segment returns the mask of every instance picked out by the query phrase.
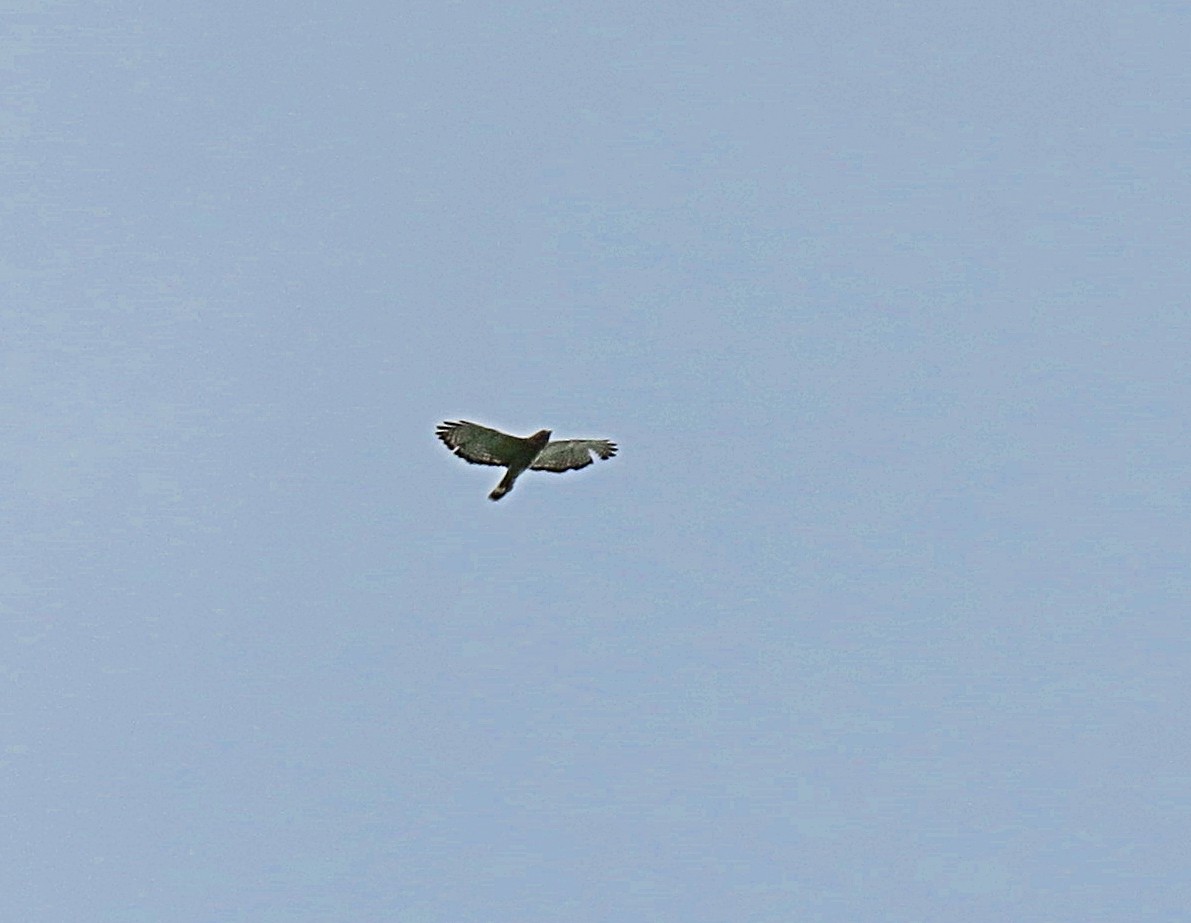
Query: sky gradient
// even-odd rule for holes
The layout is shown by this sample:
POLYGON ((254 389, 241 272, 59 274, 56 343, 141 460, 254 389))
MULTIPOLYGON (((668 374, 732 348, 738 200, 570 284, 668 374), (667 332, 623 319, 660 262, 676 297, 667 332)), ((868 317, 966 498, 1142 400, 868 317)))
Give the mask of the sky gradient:
POLYGON ((1186 672, 1191 650, 1191 268, 1191 13, 1176 3, 605 3, 115 3, 10 3, 0 22, 0 451, 4 548, 0 564, 0 917, 28 921, 401 921, 405 923, 1170 921, 1191 907, 1191 743, 1186 672), (528 472, 498 505, 485 499, 500 473, 455 459, 433 438, 436 423, 453 420, 619 442, 618 457, 567 475, 528 472))

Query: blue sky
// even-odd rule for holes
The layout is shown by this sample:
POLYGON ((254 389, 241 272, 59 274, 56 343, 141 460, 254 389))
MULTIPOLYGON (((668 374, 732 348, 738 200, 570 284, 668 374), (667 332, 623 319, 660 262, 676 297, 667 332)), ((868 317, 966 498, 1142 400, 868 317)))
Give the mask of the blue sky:
POLYGON ((84 921, 1005 921, 1172 920, 1190 906, 1191 742, 1186 715, 1191 536, 1189 509, 1191 21, 1182 3, 697 4, 290 3, 15 3, 0 19, 0 249, 3 505, 0 909, 9 920, 84 921), (433 439, 437 422, 462 417, 514 431, 616 439, 620 456, 568 475, 527 474, 499 505, 485 499, 500 472, 462 464, 433 439))

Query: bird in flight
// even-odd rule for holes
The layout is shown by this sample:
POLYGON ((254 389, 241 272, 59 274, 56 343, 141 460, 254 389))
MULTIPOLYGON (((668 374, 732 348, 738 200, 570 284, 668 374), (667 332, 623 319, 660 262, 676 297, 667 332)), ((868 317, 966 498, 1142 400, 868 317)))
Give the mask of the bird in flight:
POLYGON ((470 463, 505 467, 507 472, 488 498, 497 501, 511 490, 518 476, 528 469, 558 472, 580 469, 593 463, 592 453, 602 459, 612 458, 617 452, 617 444, 606 440, 584 439, 551 441, 551 430, 541 430, 528 437, 517 437, 467 421, 449 422, 437 426, 436 435, 452 452, 470 463))

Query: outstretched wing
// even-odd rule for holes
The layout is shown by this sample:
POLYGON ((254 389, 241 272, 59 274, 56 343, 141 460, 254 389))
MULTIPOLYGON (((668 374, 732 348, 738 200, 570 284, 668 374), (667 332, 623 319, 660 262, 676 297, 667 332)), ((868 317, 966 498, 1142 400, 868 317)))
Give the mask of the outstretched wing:
POLYGON ((525 440, 482 426, 467 421, 451 422, 447 421, 439 425, 436 430, 437 437, 458 456, 473 464, 507 466, 517 458, 519 450, 523 454, 525 440))
POLYGON ((593 453, 602 459, 609 459, 617 453, 617 444, 606 440, 581 440, 550 441, 531 463, 530 469, 559 472, 584 468, 594 462, 593 453))

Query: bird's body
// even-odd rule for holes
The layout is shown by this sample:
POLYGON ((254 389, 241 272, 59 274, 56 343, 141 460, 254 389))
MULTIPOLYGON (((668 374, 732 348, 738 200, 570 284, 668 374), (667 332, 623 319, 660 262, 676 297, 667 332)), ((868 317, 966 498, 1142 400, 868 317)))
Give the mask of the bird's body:
POLYGON ((617 452, 616 444, 606 440, 571 440, 551 441, 551 430, 541 430, 528 437, 517 437, 466 421, 448 422, 438 425, 436 432, 437 437, 458 456, 471 463, 506 467, 506 474, 489 496, 493 501, 498 500, 511 490, 516 479, 526 470, 541 470, 559 472, 582 468, 593 463, 592 453, 602 459, 612 458, 617 452))

